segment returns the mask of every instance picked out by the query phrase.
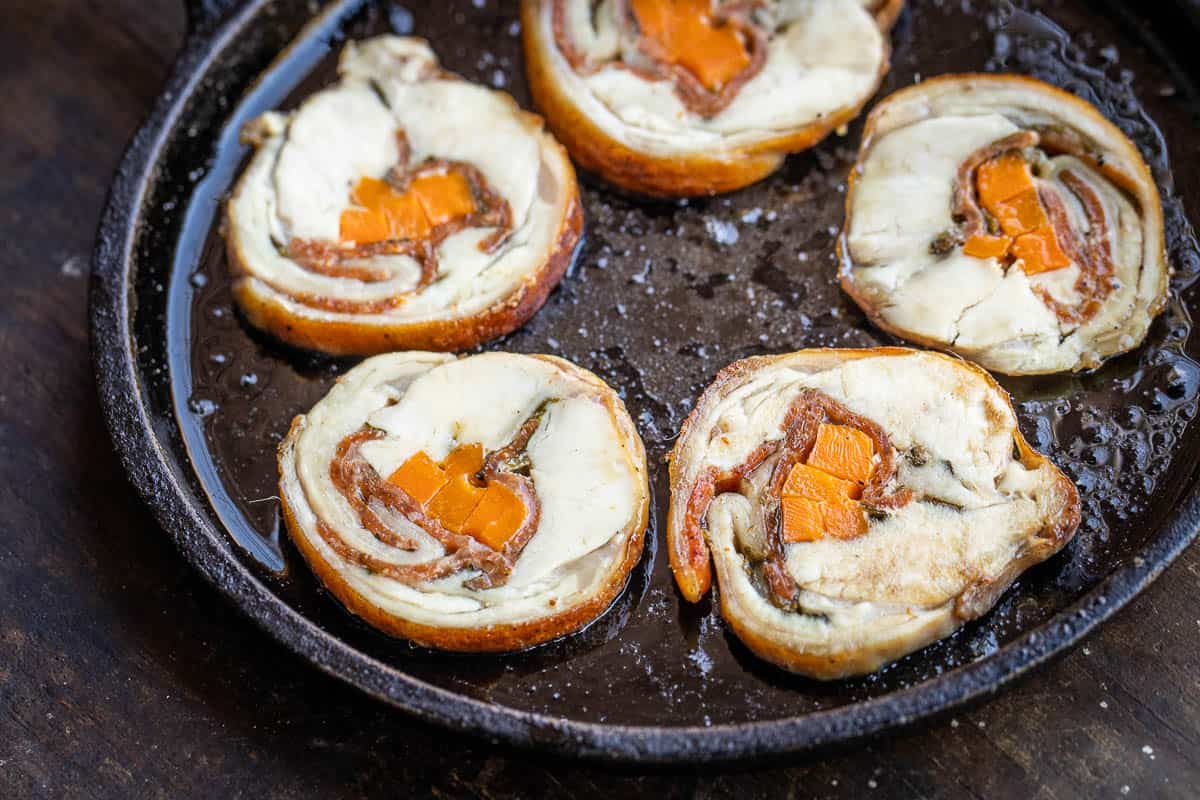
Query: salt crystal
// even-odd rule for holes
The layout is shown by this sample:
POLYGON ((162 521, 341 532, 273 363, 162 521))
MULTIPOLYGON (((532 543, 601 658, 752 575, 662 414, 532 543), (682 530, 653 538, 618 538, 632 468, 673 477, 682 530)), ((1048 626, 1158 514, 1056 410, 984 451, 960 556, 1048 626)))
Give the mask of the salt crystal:
POLYGON ((736 243, 739 239, 739 233, 735 225, 729 222, 720 220, 710 217, 705 220, 705 226, 708 233, 718 244, 725 245, 731 245, 736 243))

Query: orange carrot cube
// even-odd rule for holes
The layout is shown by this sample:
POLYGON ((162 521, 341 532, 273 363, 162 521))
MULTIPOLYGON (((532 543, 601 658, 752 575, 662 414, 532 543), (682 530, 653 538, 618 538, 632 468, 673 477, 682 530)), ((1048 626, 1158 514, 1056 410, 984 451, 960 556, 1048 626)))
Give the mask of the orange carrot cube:
POLYGON ((505 545, 521 527, 525 520, 527 511, 520 497, 506 486, 493 482, 486 490, 482 499, 462 526, 462 532, 471 536, 495 550, 501 550, 505 545))
POLYGON ((750 57, 741 34, 732 25, 715 23, 710 13, 713 5, 710 0, 632 0, 631 7, 637 20, 641 35, 650 42, 658 57, 687 69, 710 91, 717 91, 734 79, 749 66, 750 57))
POLYGON ((410 191, 400 195, 388 187, 388 195, 384 198, 381 208, 388 222, 389 232, 387 239, 399 239, 422 240, 429 236, 431 228, 420 199, 410 191))
POLYGON ((981 204, 990 210, 994 207, 1034 187, 1032 172, 1030 166, 1020 154, 1012 152, 986 162, 979 167, 976 174, 976 182, 981 204))
POLYGON ((782 536, 785 543, 809 542, 820 540, 825 534, 822 504, 809 498, 793 496, 783 496, 781 500, 782 536))
POLYGON ((425 452, 421 451, 414 454, 387 478, 388 482, 398 487, 424 508, 431 499, 441 491, 449 479, 442 467, 434 462, 425 452))
POLYGON ((479 471, 483 465, 484 458, 482 445, 478 443, 461 445, 453 450, 441 464, 449 475, 465 474, 473 475, 479 471))
POLYGON ((453 476, 428 504, 428 512, 437 519, 449 530, 461 533, 464 524, 484 498, 485 490, 473 484, 466 474, 458 474, 453 476))
POLYGON ((838 499, 822 504, 822 510, 825 533, 838 539, 851 539, 864 535, 868 529, 868 523, 863 509, 859 503, 844 499, 838 499))
POLYGON ((995 258, 1000 259, 1007 255, 1013 240, 1006 236, 976 235, 969 238, 963 246, 963 253, 968 256, 984 259, 989 258, 995 258))
POLYGON ((792 468, 781 492, 781 496, 796 496, 818 501, 822 501, 832 498, 847 498, 862 490, 857 484, 836 477, 820 469, 804 464, 797 464, 792 468))
POLYGON ((431 228, 475 212, 475 204, 470 185, 461 173, 446 173, 420 176, 413 180, 410 186, 410 191, 419 200, 428 223, 431 228))
POLYGON ((823 423, 819 425, 814 445, 807 461, 808 466, 821 470, 845 481, 855 482, 858 486, 847 495, 856 499, 861 495, 861 488, 869 479, 874 469, 874 444, 866 433, 851 427, 823 423))
POLYGON ((1071 259, 1061 248, 1055 230, 1052 225, 1047 224, 1016 239, 1013 244, 1012 251, 1014 257, 1022 262, 1022 269, 1028 276, 1066 267, 1071 264, 1071 259))
POLYGON ((1038 196, 1036 189, 1031 187, 1025 191, 999 203, 990 209, 1006 235, 1016 237, 1048 224, 1049 220, 1038 196))

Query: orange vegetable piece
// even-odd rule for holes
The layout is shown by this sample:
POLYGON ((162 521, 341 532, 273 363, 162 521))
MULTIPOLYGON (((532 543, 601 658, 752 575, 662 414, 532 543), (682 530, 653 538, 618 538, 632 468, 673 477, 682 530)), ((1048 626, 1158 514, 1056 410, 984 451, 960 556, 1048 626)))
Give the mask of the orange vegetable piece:
POLYGON ((432 229, 419 198, 411 193, 398 195, 388 186, 387 193, 379 208, 385 219, 388 227, 387 239, 403 239, 422 240, 428 237, 432 229))
POLYGON ((1049 220, 1035 189, 1032 188, 994 206, 991 210, 1005 234, 1015 237, 1048 224, 1049 220))
POLYGON ((874 468, 874 444, 866 433, 851 427, 824 423, 819 426, 815 443, 807 463, 793 466, 781 491, 782 537, 787 543, 816 541, 829 535, 842 539, 854 538, 867 533, 868 525, 864 511, 857 501, 874 468))
POLYGON ((981 234, 970 237, 963 246, 963 253, 968 256, 979 258, 994 258, 1001 259, 1007 255, 1013 241, 1011 237, 981 234))
POLYGON ((506 486, 498 483, 492 483, 487 488, 481 500, 462 526, 462 532, 471 536, 495 550, 501 550, 505 545, 521 527, 526 518, 526 508, 519 496, 506 486))
POLYGON ((866 533, 868 529, 867 519, 861 506, 856 502, 842 499, 837 501, 829 502, 822 505, 824 528, 827 534, 840 539, 849 539, 856 538, 866 533))
POLYGON ((341 241, 361 243, 371 243, 388 239, 391 231, 386 216, 375 211, 362 208, 351 208, 343 211, 340 220, 339 237, 341 241))
POLYGON ((402 195, 395 192, 386 182, 375 178, 363 177, 351 193, 350 201, 356 206, 345 210, 340 218, 340 238, 344 241, 353 241, 359 244, 366 244, 397 238, 420 239, 428 235, 430 228, 419 199, 407 192, 402 195))
POLYGON ((469 183, 460 173, 448 173, 421 175, 413 180, 406 192, 398 193, 382 179, 363 177, 352 191, 350 201, 354 205, 341 213, 339 235, 341 240, 364 244, 396 239, 422 240, 429 237, 434 227, 472 213, 476 208, 469 183))
POLYGON ((986 208, 990 209, 1034 187, 1032 171, 1025 159, 1019 153, 1011 152, 981 164, 976 173, 976 181, 981 204, 986 208))
MULTIPOLYGON (((860 504, 850 497, 835 493, 827 493, 820 499, 809 496, 787 494, 785 489, 785 493, 781 498, 782 532, 784 541, 789 543, 815 541, 830 535, 840 539, 850 539, 866 534, 868 527, 865 515, 860 504)), ((848 483, 829 476, 829 481, 836 481, 843 486, 848 483)))
MULTIPOLYGON (((874 444, 866 433, 851 427, 821 423, 818 428, 814 446, 807 460, 808 466, 828 473, 845 481, 852 481, 861 486, 866 484, 874 469, 874 444)), ((856 499, 861 492, 850 495, 856 499)))
POLYGON ((796 496, 818 501, 834 500, 844 498, 856 499, 861 496, 862 487, 852 481, 841 479, 809 464, 797 464, 792 468, 781 492, 782 496, 796 496))
POLYGON ((443 468, 451 475, 463 474, 473 475, 481 469, 484 461, 484 457, 482 445, 478 443, 461 445, 454 449, 442 463, 443 468))
POLYGON ((1071 260, 1061 248, 1053 227, 1048 224, 1019 237, 1014 242, 1012 249, 1013 257, 1022 262, 1022 268, 1028 276, 1065 267, 1070 265, 1071 260))
POLYGON ((1010 256, 1023 262, 1023 271, 1031 275, 1068 266, 1072 262, 1062 249, 1056 232, 1039 197, 1030 166, 1019 153, 1009 153, 981 164, 975 176, 980 203, 996 220, 1006 235, 1002 237, 982 235, 972 236, 963 247, 964 254, 981 258, 1010 256))
POLYGON ((473 484, 464 472, 452 476, 445 486, 441 489, 428 505, 428 512, 450 530, 459 533, 463 532, 463 525, 483 499, 486 490, 473 484))
POLYGON ((412 455, 387 480, 404 490, 447 529, 457 533, 464 533, 497 550, 501 549, 521 527, 526 518, 527 510, 521 498, 505 485, 490 483, 486 488, 475 485, 471 478, 483 468, 484 454, 482 444, 475 443, 457 446, 439 465, 423 451, 412 455))
POLYGON ((476 210, 474 198, 468 180, 461 173, 444 173, 419 176, 412 181, 408 190, 418 198, 430 226, 435 227, 472 213, 476 210))
POLYGON ((809 542, 822 539, 825 534, 824 514, 820 503, 805 497, 785 496, 781 498, 782 528, 783 539, 786 543, 809 542))
POLYGON ((389 476, 388 482, 400 488, 423 507, 445 486, 449 479, 443 468, 422 451, 414 454, 389 476))
POLYGON ((742 37, 733 27, 717 23, 711 18, 711 0, 632 0, 632 7, 643 37, 648 39, 656 46, 654 55, 672 64, 681 66, 691 72, 708 91, 718 91, 749 66, 750 57, 742 37))

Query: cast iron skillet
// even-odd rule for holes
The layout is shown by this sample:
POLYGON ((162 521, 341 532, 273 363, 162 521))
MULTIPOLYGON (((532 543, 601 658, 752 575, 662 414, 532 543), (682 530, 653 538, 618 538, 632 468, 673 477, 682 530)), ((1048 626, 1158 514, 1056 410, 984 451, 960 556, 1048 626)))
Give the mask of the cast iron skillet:
POLYGON ((585 179, 586 242, 559 291, 526 328, 489 347, 559 353, 599 373, 622 392, 647 442, 657 499, 646 554, 614 608, 584 632, 526 653, 502 657, 448 657, 387 639, 352 619, 317 585, 279 529, 273 449, 294 414, 308 409, 352 361, 326 359, 282 347, 248 329, 233 309, 217 225, 221 204, 246 154, 236 140, 239 125, 263 110, 289 104, 330 78, 330 56, 344 40, 390 29, 429 37, 446 66, 473 79, 506 87, 526 106, 513 3, 340 1, 318 10, 305 0, 191 0, 188 39, 164 94, 130 146, 114 182, 94 255, 91 302, 92 344, 100 393, 112 434, 131 480, 188 559, 238 607, 286 645, 324 670, 422 718, 504 742, 596 758, 665 762, 761 757, 853 740, 981 697, 1075 643, 1147 585, 1195 538, 1200 521, 1200 426, 1195 425, 1200 372, 1189 310, 1200 260, 1179 196, 1200 196, 1200 164, 1187 159, 1168 169, 1166 142, 1190 138, 1196 101, 1185 43, 1194 35, 1195 4, 1159 5, 1149 21, 1131 4, 1099 12, 1082 1, 1045 3, 1054 20, 1004 4, 975 11, 915 0, 894 32, 895 66, 882 95, 925 74, 987 68, 1033 73, 1089 98, 1132 135, 1152 164, 1166 201, 1170 256, 1176 267, 1171 308, 1155 325, 1146 346, 1090 375, 1009 381, 1026 435, 1074 477, 1085 500, 1084 525, 1068 550, 1023 577, 985 619, 869 678, 819 685, 764 666, 727 633, 710 603, 681 607, 658 543, 666 496, 664 456, 694 397, 724 364, 747 355, 813 346, 868 346, 887 342, 837 290, 831 252, 859 127, 789 161, 780 174, 730 197, 671 204, 631 201, 585 179))

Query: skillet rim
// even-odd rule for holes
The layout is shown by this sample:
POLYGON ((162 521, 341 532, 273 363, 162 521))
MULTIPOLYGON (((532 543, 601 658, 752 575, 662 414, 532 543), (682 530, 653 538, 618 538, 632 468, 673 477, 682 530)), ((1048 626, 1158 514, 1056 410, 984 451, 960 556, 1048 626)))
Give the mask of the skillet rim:
MULTIPOLYGON (((203 89, 201 78, 260 18, 272 0, 250 0, 218 23, 216 17, 229 0, 192 0, 189 4, 189 33, 164 89, 123 155, 108 196, 93 254, 89 293, 89 338, 98 392, 107 428, 130 482, 186 559, 228 600, 279 642, 326 673, 427 722, 485 737, 488 741, 593 760, 667 765, 763 758, 828 748, 901 727, 983 698, 1071 647, 1141 592, 1200 534, 1200 483, 1194 473, 1156 538, 1074 603, 987 656, 913 686, 886 695, 796 717, 729 725, 667 727, 614 725, 567 720, 470 698, 421 681, 352 647, 324 631, 284 603, 235 555, 227 537, 183 478, 193 467, 161 441, 140 377, 133 330, 134 247, 144 226, 162 211, 146 207, 145 200, 175 130, 183 125, 185 105, 203 89)), ((322 9, 316 20, 337 20, 371 0, 338 0, 322 9)))

